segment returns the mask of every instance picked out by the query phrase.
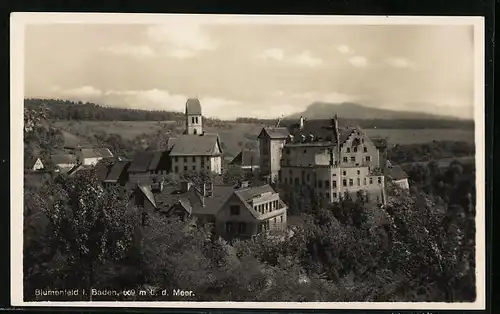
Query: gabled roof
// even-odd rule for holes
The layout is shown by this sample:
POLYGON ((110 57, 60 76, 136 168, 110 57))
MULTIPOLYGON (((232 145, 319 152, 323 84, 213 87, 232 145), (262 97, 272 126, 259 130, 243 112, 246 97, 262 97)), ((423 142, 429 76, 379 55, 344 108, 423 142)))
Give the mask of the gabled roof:
POLYGON ((186 114, 189 115, 201 115, 201 105, 199 100, 195 98, 189 98, 186 103, 186 114))
POLYGON ((142 185, 138 185, 138 188, 151 203, 155 208, 157 206, 156 203, 153 193, 150 186, 140 184, 142 185))
POLYGON ((258 166, 260 163, 260 158, 258 152, 254 150, 242 150, 240 153, 229 162, 229 165, 248 166, 258 166))
POLYGON ((128 169, 128 172, 145 172, 154 170, 158 169, 159 164, 163 153, 162 151, 148 151, 142 152, 136 154, 133 159, 128 169))
POLYGON ((265 185, 244 188, 236 190, 235 194, 247 208, 254 218, 261 216, 261 214, 254 210, 253 206, 251 206, 250 201, 255 198, 265 193, 276 193, 272 187, 267 184, 263 184, 265 185))
POLYGON ((81 152, 83 158, 97 158, 101 157, 104 158, 113 157, 113 155, 108 148, 83 148, 82 147, 81 152))
POLYGON ((264 136, 267 136, 272 139, 286 139, 290 133, 289 134, 289 130, 285 127, 266 127, 264 128, 263 128, 258 136, 258 138, 260 138, 264 136))
POLYGON ((224 204, 234 191, 233 186, 214 185, 212 191, 212 196, 203 198, 199 190, 193 186, 186 192, 182 192, 179 186, 167 186, 160 192, 155 194, 155 198, 158 209, 167 209, 171 206, 180 202, 183 207, 187 209, 191 208, 192 214, 199 215, 215 215, 224 204))
POLYGON ((208 134, 206 133, 201 135, 189 135, 185 134, 176 139, 170 152, 170 156, 213 156, 217 153, 215 149, 217 143, 220 151, 221 149, 220 140, 217 134, 208 134))
POLYGON ((26 166, 31 168, 34 167, 34 166, 38 159, 39 160, 43 163, 40 158, 41 157, 30 157, 28 161, 27 159, 27 164, 26 166))
POLYGON ((77 163, 77 159, 75 155, 69 154, 56 154, 50 156, 51 161, 55 164, 75 164, 77 163))
POLYGON ((401 180, 408 178, 408 176, 401 167, 397 165, 392 165, 389 161, 388 164, 388 175, 391 179, 396 181, 401 180))
POLYGON ((117 182, 124 172, 126 172, 127 168, 131 165, 129 161, 117 161, 112 165, 106 178, 104 181, 107 182, 117 182))

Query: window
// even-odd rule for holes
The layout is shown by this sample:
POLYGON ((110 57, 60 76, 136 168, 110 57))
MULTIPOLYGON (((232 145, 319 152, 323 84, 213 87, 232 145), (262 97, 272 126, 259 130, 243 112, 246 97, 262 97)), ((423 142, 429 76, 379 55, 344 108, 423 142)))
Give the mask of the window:
POLYGON ((306 154, 307 152, 306 148, 305 150, 304 148, 303 153, 306 154))
POLYGON ((240 213, 240 206, 238 205, 231 205, 230 208, 230 214, 233 215, 239 215, 240 213))
POLYGON ((284 219, 283 215, 281 216, 280 217, 280 222, 283 223, 284 219))
POLYGON ((327 198, 327 200, 330 196, 331 195, 327 192, 326 194, 325 192, 325 198, 327 198))
POLYGON ((343 175, 345 176, 346 175, 346 171, 343 171, 343 175))
POLYGON ((295 178, 294 182, 295 180, 294 184, 295 182, 295 185, 299 185, 299 178, 295 178))
POLYGON ((192 170, 196 170, 196 166, 194 164, 192 167, 192 170))
POLYGON ((364 179, 364 185, 368 184, 367 183, 366 176, 364 179))
POLYGON ((382 182, 382 177, 378 177, 378 184, 381 184, 382 182))
POLYGON ((175 163, 176 162, 178 161, 178 157, 176 155, 174 158, 175 163))
POLYGON ((318 188, 322 188, 322 181, 318 181, 318 188))
POLYGON ((241 222, 239 223, 238 224, 238 233, 240 234, 244 234, 245 232, 245 223, 241 222))
POLYGON ((347 163, 348 162, 348 158, 347 157, 343 157, 343 162, 347 163))
POLYGON ((351 161, 353 164, 356 160, 356 157, 355 156, 351 156, 351 161))
POLYGON ((373 184, 373 178, 370 177, 369 180, 369 184, 373 184))
POLYGON ((309 183, 310 179, 310 175, 309 172, 306 176, 306 181, 308 181, 309 183))
POLYGON ((335 192, 332 193, 334 199, 335 198, 337 197, 337 193, 335 192))
POLYGON ((325 180, 325 188, 329 188, 329 180, 325 180))
POLYGON ((371 156, 366 156, 366 162, 370 162, 371 160, 371 156))
POLYGON ((225 227, 226 233, 231 233, 232 231, 232 223, 230 222, 226 222, 225 227))
POLYGON ((332 186, 333 188, 337 187, 337 185, 336 180, 333 180, 332 182, 332 186))
POLYGON ((188 169, 188 167, 186 166, 184 166, 184 171, 187 171, 188 169))
POLYGON ((355 152, 357 152, 357 147, 354 147, 353 150, 355 152))
POLYGON ((349 186, 353 186, 354 182, 353 184, 353 179, 349 179, 349 186))
POLYGON ((284 178, 284 184, 287 185, 288 183, 288 182, 287 178, 284 178))
POLYGON ((360 178, 357 178, 357 185, 360 186, 360 178))
POLYGON ((179 171, 178 166, 175 166, 174 171, 174 173, 178 173, 179 171))
POLYGON ((346 151, 348 152, 346 153, 350 153, 350 148, 348 146, 346 151))
POLYGON ((198 125, 199 122, 199 118, 197 117, 196 116, 195 120, 198 125))
POLYGON ((367 150, 367 147, 365 146, 363 148, 363 150, 366 154, 367 150))
POLYGON ((196 162, 196 158, 194 155, 192 158, 192 162, 196 162))
POLYGON ((290 169, 289 171, 290 177, 292 174, 292 169, 290 169))
POLYGON ((360 170, 357 170, 357 174, 360 175, 360 170))
POLYGON ((347 186, 347 180, 345 179, 343 179, 343 186, 347 186))
POLYGON ((186 164, 187 162, 187 157, 184 157, 183 159, 186 164))
POLYGON ((193 125, 195 122, 195 118, 193 116, 192 119, 191 118, 193 125))

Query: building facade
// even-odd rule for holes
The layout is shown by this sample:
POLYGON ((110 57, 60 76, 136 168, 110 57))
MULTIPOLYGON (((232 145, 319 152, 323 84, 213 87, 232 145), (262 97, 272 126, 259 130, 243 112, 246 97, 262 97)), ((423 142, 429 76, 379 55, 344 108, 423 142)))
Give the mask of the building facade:
POLYGON ((283 148, 289 135, 288 129, 284 127, 270 127, 266 128, 263 128, 258 137, 259 141, 260 159, 260 174, 270 182, 276 182, 278 179, 281 166, 280 166, 283 148))
MULTIPOLYGON (((281 156, 278 170, 280 183, 286 186, 298 186, 305 185, 313 189, 313 193, 320 203, 329 203, 338 201, 348 193, 352 197, 356 197, 360 193, 372 203, 385 204, 386 200, 386 177, 384 173, 385 165, 385 158, 382 152, 384 145, 376 143, 358 127, 340 128, 336 118, 327 122, 313 121, 306 123, 302 118, 300 123, 290 128, 281 152, 274 152, 274 156, 281 156)), ((265 154, 261 152, 261 158, 265 158, 265 154)), ((272 170, 276 172, 276 167, 272 170)))

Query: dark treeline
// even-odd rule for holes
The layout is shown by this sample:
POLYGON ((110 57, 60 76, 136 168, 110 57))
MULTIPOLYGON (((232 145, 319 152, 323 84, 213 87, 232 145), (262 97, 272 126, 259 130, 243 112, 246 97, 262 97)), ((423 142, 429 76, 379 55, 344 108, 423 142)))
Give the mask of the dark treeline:
MULTIPOLYGON (((25 107, 29 109, 34 109, 44 104, 50 108, 50 117, 54 119, 65 120, 115 121, 184 121, 184 113, 180 112, 158 111, 151 111, 147 110, 106 107, 93 103, 55 99, 25 99, 25 107)), ((474 129, 474 122, 467 120, 392 120, 372 119, 368 120, 358 119, 344 119, 340 116, 339 121, 340 126, 347 125, 357 125, 362 128, 369 129, 375 128, 384 129, 474 129)), ((264 119, 240 117, 236 119, 236 123, 245 123, 269 125, 271 126, 277 124, 277 119, 264 119)), ((295 120, 284 119, 280 122, 280 126, 286 126, 299 122, 295 120)), ((207 123, 221 123, 225 122, 218 119, 214 119, 206 118, 207 123)))
POLYGON ((92 103, 87 103, 56 99, 25 99, 24 103, 27 109, 35 109, 45 104, 50 110, 49 116, 53 119, 62 120, 80 120, 113 121, 168 121, 172 120, 176 121, 184 119, 184 113, 178 112, 156 111, 107 107, 105 107, 92 103))
POLYGON ((461 141, 432 141, 434 142, 414 144, 396 145, 390 148, 387 153, 388 159, 398 164, 413 162, 423 162, 451 158, 467 157, 475 155, 475 145, 472 143, 461 141))

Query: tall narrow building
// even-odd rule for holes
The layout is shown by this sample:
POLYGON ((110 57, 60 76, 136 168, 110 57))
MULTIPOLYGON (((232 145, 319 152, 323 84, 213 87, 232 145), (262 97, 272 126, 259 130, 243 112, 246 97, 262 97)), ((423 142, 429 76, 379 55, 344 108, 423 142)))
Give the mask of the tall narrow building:
POLYGON ((185 108, 186 124, 186 128, 185 133, 189 135, 198 135, 203 133, 203 120, 202 116, 201 105, 198 99, 194 98, 191 98, 187 100, 185 108))

